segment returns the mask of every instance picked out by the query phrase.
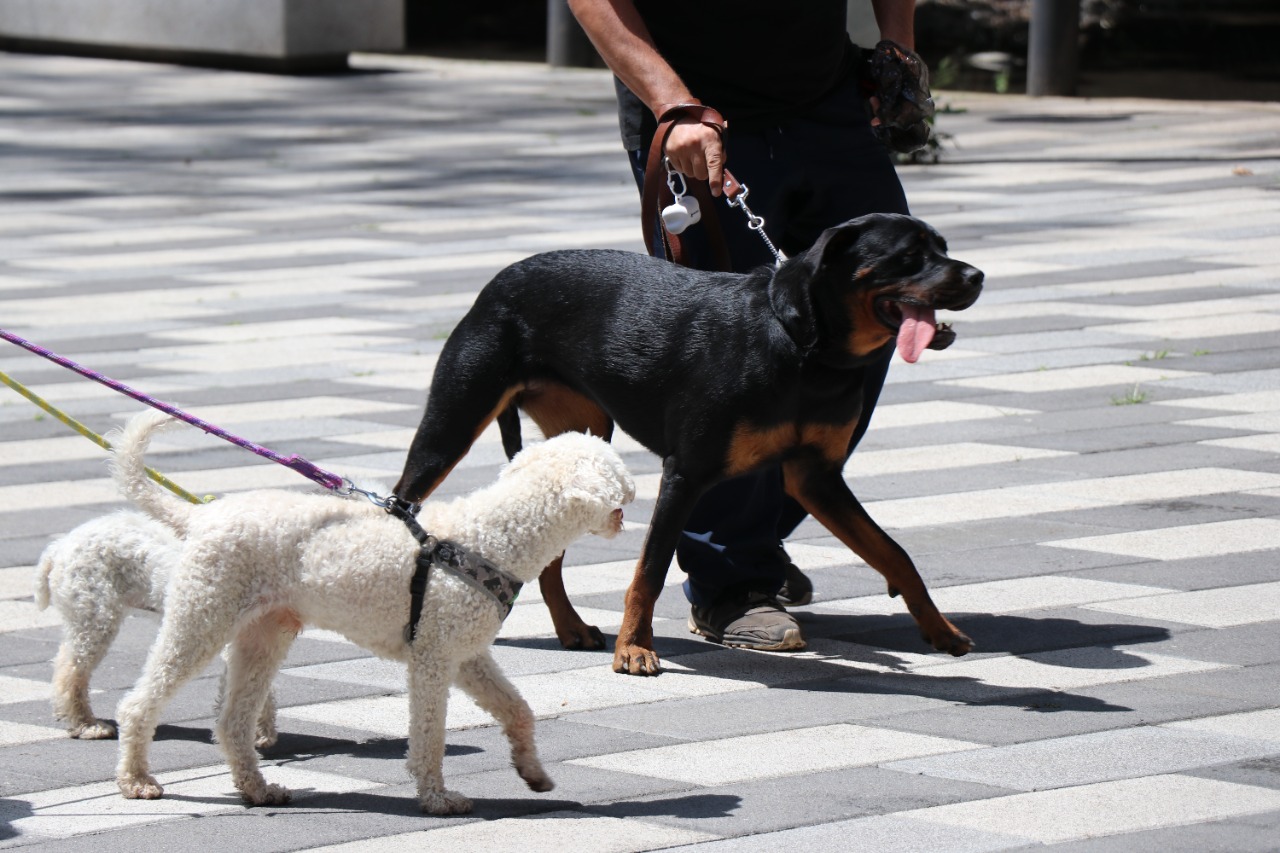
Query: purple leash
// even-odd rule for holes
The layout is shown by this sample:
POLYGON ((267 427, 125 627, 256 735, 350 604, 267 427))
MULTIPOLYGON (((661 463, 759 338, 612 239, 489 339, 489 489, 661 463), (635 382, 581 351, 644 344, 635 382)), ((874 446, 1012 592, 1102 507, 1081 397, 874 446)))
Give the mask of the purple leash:
POLYGON ((0 337, 16 345, 145 404, 256 454, 293 470, 332 491, 345 495, 357 492, 380 504, 382 499, 374 500, 375 496, 356 488, 345 478, 321 468, 296 454, 286 457, 253 442, 228 432, 172 405, 158 400, 0 328, 0 337))

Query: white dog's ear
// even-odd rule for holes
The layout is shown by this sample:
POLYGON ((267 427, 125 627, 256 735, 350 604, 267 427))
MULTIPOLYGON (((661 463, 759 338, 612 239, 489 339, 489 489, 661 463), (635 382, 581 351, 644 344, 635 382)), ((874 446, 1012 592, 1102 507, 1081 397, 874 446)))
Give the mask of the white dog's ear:
POLYGON ((598 499, 594 494, 584 489, 577 487, 569 487, 563 490, 562 494, 566 501, 573 502, 594 502, 598 499))

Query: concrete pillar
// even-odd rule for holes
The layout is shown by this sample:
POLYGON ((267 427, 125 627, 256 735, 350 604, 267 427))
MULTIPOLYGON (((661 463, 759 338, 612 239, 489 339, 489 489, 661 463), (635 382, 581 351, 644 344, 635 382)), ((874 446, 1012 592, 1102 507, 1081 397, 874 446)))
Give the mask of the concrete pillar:
POLYGON ((1080 0, 1032 0, 1029 36, 1027 84, 1027 94, 1031 96, 1062 95, 1075 96, 1077 83, 1080 0))
POLYGON ((567 0, 547 0, 547 63, 553 67, 591 67, 594 63, 596 54, 594 48, 570 11, 567 0))
POLYGON ((356 51, 398 51, 404 48, 404 0, 0 0, 0 48, 13 47, 220 65, 241 65, 279 70, 345 67, 347 54, 356 51))

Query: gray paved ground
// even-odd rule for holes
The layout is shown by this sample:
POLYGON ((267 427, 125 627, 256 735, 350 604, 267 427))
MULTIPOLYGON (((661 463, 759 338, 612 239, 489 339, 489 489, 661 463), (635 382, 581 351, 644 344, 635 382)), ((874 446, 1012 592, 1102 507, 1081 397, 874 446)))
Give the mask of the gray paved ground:
MULTIPOLYGON (((812 642, 806 653, 774 656, 722 650, 688 634, 677 588, 659 601, 656 643, 671 671, 651 681, 612 674, 608 654, 560 651, 536 594, 516 607, 496 654, 539 714, 539 741, 558 789, 538 796, 518 784, 497 730, 463 698, 452 702, 446 776, 478 803, 469 819, 419 816, 405 769, 404 672, 331 635, 303 633, 278 683, 283 739, 266 754, 267 774, 298 792, 289 808, 241 808, 209 735, 216 670, 187 686, 165 713, 154 754, 167 799, 128 803, 113 792, 114 743, 66 739, 48 708, 58 619, 32 605, 33 563, 51 537, 121 504, 104 476, 103 453, 4 388, 0 400, 0 845, 59 850, 390 850, 436 842, 477 850, 1007 850, 1051 844, 1068 851, 1280 850, 1280 347, 1280 108, 1274 105, 1042 100, 944 94, 939 127, 950 136, 943 164, 903 170, 914 209, 948 236, 953 254, 985 269, 989 288, 974 309, 956 317, 957 345, 895 369, 872 428, 848 472, 869 510, 915 556, 939 603, 979 645, 963 660, 926 654, 900 604, 883 596, 881 581, 810 521, 791 550, 817 581, 817 602, 797 612, 812 642)), ((531 67, 431 63, 396 72, 292 78, 51 57, 0 55, 0 324, 249 437, 351 476, 391 482, 398 472, 442 339, 493 271, 538 249, 582 246, 638 249, 635 194, 617 144, 607 77, 531 67)), ((658 462, 623 437, 642 494, 621 538, 585 541, 570 552, 569 590, 586 617, 612 632, 656 489, 658 462)), ((154 464, 201 494, 306 482, 290 472, 188 430, 156 449, 154 464)), ((101 431, 139 409, 136 404, 6 345, 0 368, 101 431)), ((131 617, 94 683, 96 708, 108 716, 136 673, 156 626, 154 617, 131 617)), ((502 455, 487 435, 446 486, 453 493, 491 480, 502 455)))

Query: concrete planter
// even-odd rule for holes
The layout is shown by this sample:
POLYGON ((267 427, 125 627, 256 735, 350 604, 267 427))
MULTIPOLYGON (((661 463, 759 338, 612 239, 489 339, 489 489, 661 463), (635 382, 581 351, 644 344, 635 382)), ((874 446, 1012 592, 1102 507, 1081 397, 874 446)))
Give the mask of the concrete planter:
POLYGON ((203 64, 277 68, 287 70, 341 66, 352 51, 400 51, 404 43, 404 0, 0 0, 0 47, 162 59, 203 64))

